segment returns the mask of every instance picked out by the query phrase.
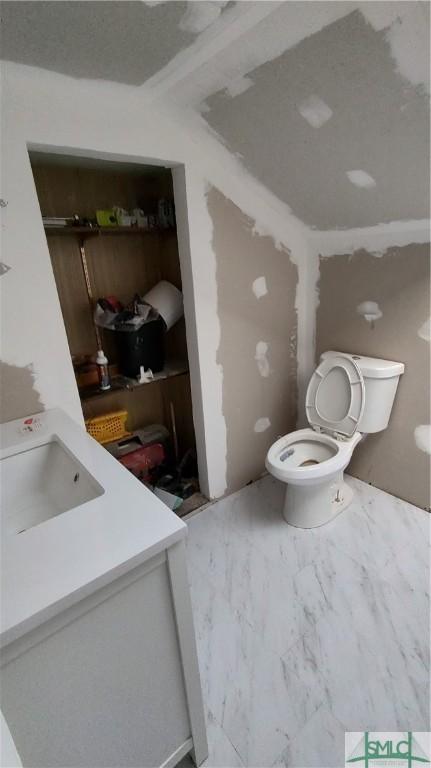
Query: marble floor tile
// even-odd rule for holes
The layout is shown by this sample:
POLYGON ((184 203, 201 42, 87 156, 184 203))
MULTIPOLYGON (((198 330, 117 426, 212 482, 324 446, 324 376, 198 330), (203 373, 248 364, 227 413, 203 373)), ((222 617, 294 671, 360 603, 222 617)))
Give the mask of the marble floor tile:
MULTIPOLYGON (((200 768, 243 768, 244 764, 214 716, 211 712, 207 712, 206 720, 208 745, 208 757, 200 768)), ((196 768, 189 754, 177 764, 178 768, 196 768)))
POLYGON ((289 569, 289 573, 294 573, 312 562, 315 558, 320 545, 318 537, 305 530, 286 525, 282 513, 285 491, 284 485, 276 480, 272 476, 267 475, 259 481, 243 489, 232 497, 234 500, 230 511, 232 523, 242 536, 247 536, 255 548, 261 551, 265 556, 289 569))
POLYGON ((239 596, 236 590, 232 589, 230 600, 259 634, 265 644, 275 652, 282 655, 303 635, 311 631, 326 609, 325 596, 319 584, 314 565, 307 565, 296 573, 290 573, 288 568, 281 568, 277 561, 262 556, 250 558, 250 572, 247 582, 247 593, 243 589, 239 596))
POLYGON ((215 532, 210 549, 215 549, 205 570, 201 559, 196 567, 209 581, 217 592, 223 596, 256 631, 268 648, 281 655, 302 635, 311 630, 325 610, 325 596, 319 585, 314 565, 308 565, 298 570, 292 570, 284 564, 282 559, 267 557, 260 549, 253 546, 245 537, 238 543, 234 535, 221 547, 215 532))
POLYGON ((412 551, 422 551, 429 540, 429 516, 422 510, 387 493, 351 477, 346 477, 346 481, 354 490, 355 494, 353 502, 343 513, 330 523, 314 530, 320 541, 330 540, 335 546, 356 559, 364 566, 378 571, 395 560, 399 552, 408 545, 412 551))
POLYGON ((274 764, 274 768, 341 768, 345 765, 344 758, 345 727, 335 718, 327 708, 321 706, 312 716, 296 736, 292 740, 274 764))
POLYGON ((197 570, 190 566, 189 574, 204 698, 207 709, 212 712, 246 765, 253 766, 270 765, 287 745, 289 735, 298 731, 323 700, 323 691, 319 693, 315 685, 312 692, 303 691, 300 680, 287 662, 268 648, 260 636, 243 617, 197 570))
POLYGON ((269 476, 212 505, 190 519, 187 552, 198 650, 210 741, 209 768, 247 766, 300 768, 342 765, 344 730, 427 730, 429 721, 429 593, 429 517, 421 510, 349 477, 356 494, 350 507, 329 525, 307 531, 287 526, 282 516, 284 486, 269 476))

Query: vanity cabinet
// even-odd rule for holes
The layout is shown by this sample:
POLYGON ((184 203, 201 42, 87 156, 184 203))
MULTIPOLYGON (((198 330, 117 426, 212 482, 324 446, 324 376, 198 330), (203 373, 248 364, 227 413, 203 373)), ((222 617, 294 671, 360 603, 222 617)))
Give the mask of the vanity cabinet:
POLYGON ((173 766, 188 752, 194 749, 198 765, 206 756, 205 732, 197 667, 189 661, 194 642, 184 560, 184 544, 180 542, 3 649, 2 654, 2 708, 23 765, 43 768, 65 766, 173 766))
MULTIPOLYGON (((2 539, 1 681, 1 709, 23 767, 40 768, 171 768, 190 752, 198 766, 207 758, 205 723, 189 585, 187 577, 185 539, 187 526, 67 415, 56 409, 29 418, 37 428, 32 433, 28 418, 1 425, 0 459, 4 462, 4 480, 10 482, 12 464, 7 460, 36 456, 43 446, 60 443, 73 464, 64 471, 77 475, 76 467, 81 466, 103 492, 76 501, 75 506, 39 521, 33 520, 19 533, 13 525, 5 526, 2 539)), ((10 515, 21 507, 18 493, 10 515)), ((7 757, 3 750, 1 766, 7 757)))

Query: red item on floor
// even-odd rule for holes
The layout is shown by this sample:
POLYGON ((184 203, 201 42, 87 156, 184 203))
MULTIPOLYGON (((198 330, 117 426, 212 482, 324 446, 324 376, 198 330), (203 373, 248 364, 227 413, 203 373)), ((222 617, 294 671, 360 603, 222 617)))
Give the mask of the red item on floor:
POLYGON ((147 479, 151 471, 164 462, 166 457, 165 450, 162 444, 158 443, 153 443, 140 448, 120 458, 119 461, 139 479, 147 479))

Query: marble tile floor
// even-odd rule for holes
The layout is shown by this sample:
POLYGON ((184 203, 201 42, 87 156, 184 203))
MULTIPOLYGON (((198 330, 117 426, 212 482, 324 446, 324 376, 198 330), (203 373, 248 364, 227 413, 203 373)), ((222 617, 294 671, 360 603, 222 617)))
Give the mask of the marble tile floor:
MULTIPOLYGON (((208 768, 233 768, 241 766, 304 768, 337 768, 344 765, 344 731, 429 731, 429 517, 424 511, 353 478, 346 478, 356 491, 352 505, 331 523, 313 530, 296 529, 286 524, 281 515, 284 486, 269 476, 206 508, 188 520, 188 564, 209 740, 208 768)), ((188 755, 179 765, 183 768, 193 765, 188 755)))

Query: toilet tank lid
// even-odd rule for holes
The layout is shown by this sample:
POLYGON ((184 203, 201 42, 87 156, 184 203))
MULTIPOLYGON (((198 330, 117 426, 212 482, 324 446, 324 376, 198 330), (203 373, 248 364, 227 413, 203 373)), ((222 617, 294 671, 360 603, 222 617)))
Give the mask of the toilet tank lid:
POLYGON ((399 362, 342 352, 334 351, 328 351, 321 354, 320 360, 323 360, 333 356, 344 356, 354 360, 357 365, 360 369, 363 376, 368 378, 381 379, 402 375, 405 369, 405 365, 399 362))

